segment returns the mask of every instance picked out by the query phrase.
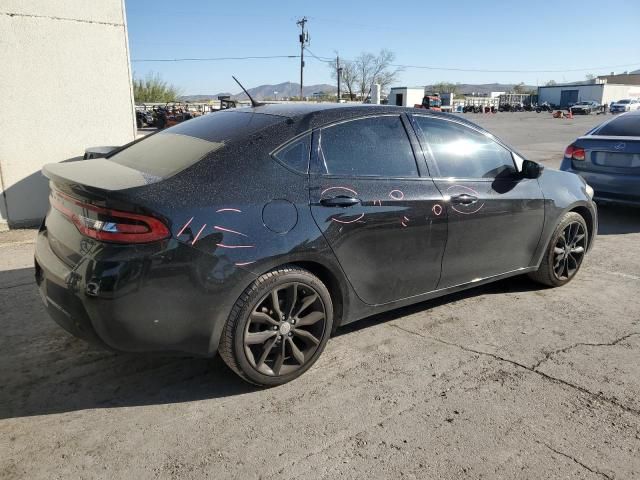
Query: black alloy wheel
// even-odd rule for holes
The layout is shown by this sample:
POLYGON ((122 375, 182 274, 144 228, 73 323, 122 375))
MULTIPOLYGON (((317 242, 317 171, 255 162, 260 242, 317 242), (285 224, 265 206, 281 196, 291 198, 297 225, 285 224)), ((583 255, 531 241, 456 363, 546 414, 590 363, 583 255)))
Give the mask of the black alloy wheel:
POLYGON ((331 297, 325 285, 310 272, 295 266, 285 266, 262 275, 249 286, 237 301, 225 326, 220 343, 219 352, 227 365, 246 380, 260 386, 272 386, 285 383, 299 376, 313 365, 322 352, 331 333, 333 322, 333 309, 331 297))
POLYGON ((312 357, 319 345, 324 333, 326 316, 325 307, 319 294, 310 286, 296 282, 292 282, 275 287, 260 301, 251 313, 244 332, 244 350, 250 365, 262 374, 276 376, 291 373, 305 365, 305 361, 312 357))
POLYGON ((584 218, 576 212, 569 212, 564 215, 554 231, 538 270, 528 274, 530 278, 542 284, 554 287, 564 285, 574 278, 581 266, 588 247, 589 237, 587 225, 584 218))
POLYGON ((586 230, 581 222, 576 221, 569 224, 562 230, 562 234, 558 236, 554 250, 554 264, 553 269, 555 277, 561 281, 568 281, 576 274, 583 260, 586 249, 586 240, 587 242, 586 230))

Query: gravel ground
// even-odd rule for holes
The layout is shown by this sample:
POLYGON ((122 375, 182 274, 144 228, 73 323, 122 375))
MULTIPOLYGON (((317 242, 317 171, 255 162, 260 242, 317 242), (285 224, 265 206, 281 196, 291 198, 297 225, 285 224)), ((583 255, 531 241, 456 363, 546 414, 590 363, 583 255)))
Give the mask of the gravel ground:
MULTIPOLYGON (((32 279, 33 230, 0 233, 0 478, 240 478, 417 478, 459 479, 496 478, 628 479, 640 477, 640 210, 601 207, 601 229, 595 246, 577 278, 562 289, 544 289, 522 277, 511 279, 366 320, 338 331, 316 366, 295 382, 269 390, 254 389, 237 379, 219 360, 122 355, 96 350, 66 334, 46 316, 32 279)), ((555 121, 547 114, 469 115, 532 159, 556 165, 566 144, 603 119, 595 116, 555 121)))

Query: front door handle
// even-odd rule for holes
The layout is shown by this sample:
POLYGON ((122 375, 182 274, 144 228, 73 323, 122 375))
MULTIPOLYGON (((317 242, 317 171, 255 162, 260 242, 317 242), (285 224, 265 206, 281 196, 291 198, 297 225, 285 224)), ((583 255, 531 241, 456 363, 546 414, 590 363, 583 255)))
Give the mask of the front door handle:
POLYGON ((479 199, 475 196, 467 194, 460 194, 458 195, 452 196, 451 199, 452 203, 456 204, 469 205, 476 203, 479 199))
POLYGON ((331 207, 350 207, 359 204, 360 200, 358 198, 345 196, 335 196, 337 197, 325 198, 320 200, 320 204, 324 206, 331 207))

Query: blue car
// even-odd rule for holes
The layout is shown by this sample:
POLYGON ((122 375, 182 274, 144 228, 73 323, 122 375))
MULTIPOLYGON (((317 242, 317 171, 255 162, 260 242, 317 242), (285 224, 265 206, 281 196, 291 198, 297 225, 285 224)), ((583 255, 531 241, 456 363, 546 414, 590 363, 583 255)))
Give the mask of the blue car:
POLYGON ((640 109, 622 114, 596 127, 576 140, 566 148, 564 156, 560 169, 580 175, 595 190, 594 199, 599 201, 640 206, 640 109))

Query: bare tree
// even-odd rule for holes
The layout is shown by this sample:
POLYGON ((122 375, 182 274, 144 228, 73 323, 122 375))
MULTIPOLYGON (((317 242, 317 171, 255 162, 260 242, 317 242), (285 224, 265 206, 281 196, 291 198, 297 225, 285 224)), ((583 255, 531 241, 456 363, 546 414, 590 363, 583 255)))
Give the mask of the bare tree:
MULTIPOLYGON (((383 91, 388 89, 397 79, 400 69, 394 68, 392 64, 395 58, 395 54, 388 50, 382 49, 378 55, 366 52, 361 53, 357 58, 352 61, 345 61, 341 62, 342 72, 341 80, 353 101, 358 94, 361 98, 365 98, 369 93, 373 84, 378 83, 383 91)), ((332 73, 332 78, 337 78, 336 63, 329 63, 332 73)))
MULTIPOLYGON (((351 100, 355 100, 356 91, 357 77, 357 73, 355 63, 350 61, 341 62, 340 66, 342 70, 341 81, 342 84, 346 89, 349 94, 351 100)), ((337 79, 337 67, 335 63, 329 63, 332 73, 332 78, 337 79)))
POLYGON ((545 83, 547 84, 544 85, 548 86, 552 86, 557 85, 556 81, 552 79, 545 83))
POLYGON ((370 91, 373 84, 376 83, 380 84, 381 90, 385 90, 397 79, 400 69, 393 68, 392 64, 395 59, 395 54, 383 48, 377 56, 371 53, 363 52, 354 60, 356 67, 358 91, 362 98, 365 98, 370 91))
POLYGON ((597 77, 592 73, 587 73, 585 76, 585 80, 590 81, 594 80, 597 77))

